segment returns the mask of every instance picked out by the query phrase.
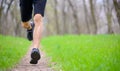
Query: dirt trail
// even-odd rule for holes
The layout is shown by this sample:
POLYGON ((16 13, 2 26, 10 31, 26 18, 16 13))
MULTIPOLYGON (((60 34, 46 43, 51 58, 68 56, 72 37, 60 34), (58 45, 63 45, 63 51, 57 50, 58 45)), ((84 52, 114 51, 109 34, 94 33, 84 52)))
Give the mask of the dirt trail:
POLYGON ((9 71, 53 71, 53 69, 52 68, 48 66, 49 58, 46 58, 44 53, 42 51, 40 52, 41 54, 41 58, 38 63, 39 64, 33 65, 32 65, 29 63, 30 59, 30 53, 32 49, 31 47, 30 50, 28 52, 25 56, 15 68, 9 71))

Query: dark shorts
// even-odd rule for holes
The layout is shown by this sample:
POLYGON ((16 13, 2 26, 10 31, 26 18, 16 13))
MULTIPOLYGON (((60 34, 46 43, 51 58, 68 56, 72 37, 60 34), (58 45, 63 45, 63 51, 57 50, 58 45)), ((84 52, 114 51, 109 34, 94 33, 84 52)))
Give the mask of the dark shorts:
POLYGON ((48 0, 20 0, 20 9, 22 22, 26 22, 30 20, 32 17, 32 11, 34 8, 34 15, 37 14, 42 14, 40 15, 44 16, 44 12, 46 4, 46 1, 48 0))

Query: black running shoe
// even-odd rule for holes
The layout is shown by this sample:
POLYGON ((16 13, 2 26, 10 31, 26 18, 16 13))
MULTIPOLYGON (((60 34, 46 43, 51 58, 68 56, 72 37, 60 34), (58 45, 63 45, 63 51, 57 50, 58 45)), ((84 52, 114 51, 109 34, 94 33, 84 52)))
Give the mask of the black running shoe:
POLYGON ((31 54, 31 59, 30 63, 33 64, 37 64, 39 59, 41 58, 40 54, 39 49, 35 48, 33 48, 31 54))
POLYGON ((34 23, 32 22, 29 24, 33 27, 31 28, 33 29, 27 30, 27 37, 29 41, 32 41, 33 39, 33 35, 34 27, 34 23))

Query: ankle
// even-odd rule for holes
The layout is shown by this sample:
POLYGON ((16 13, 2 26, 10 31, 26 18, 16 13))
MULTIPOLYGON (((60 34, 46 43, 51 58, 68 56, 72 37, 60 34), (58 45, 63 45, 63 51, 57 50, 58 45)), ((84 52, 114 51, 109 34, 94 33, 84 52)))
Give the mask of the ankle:
POLYGON ((22 25, 24 28, 29 30, 33 28, 32 27, 28 22, 23 22, 22 25))

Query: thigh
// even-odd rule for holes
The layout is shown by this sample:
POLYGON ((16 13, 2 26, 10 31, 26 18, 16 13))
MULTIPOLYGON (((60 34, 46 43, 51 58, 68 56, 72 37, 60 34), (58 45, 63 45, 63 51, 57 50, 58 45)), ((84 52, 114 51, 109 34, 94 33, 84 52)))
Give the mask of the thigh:
POLYGON ((42 14, 40 15, 44 16, 44 14, 46 3, 47 0, 33 0, 34 8, 34 15, 37 14, 42 14))
POLYGON ((23 22, 26 22, 30 20, 32 16, 32 8, 33 10, 32 4, 32 0, 20 0, 20 6, 21 18, 23 22))

